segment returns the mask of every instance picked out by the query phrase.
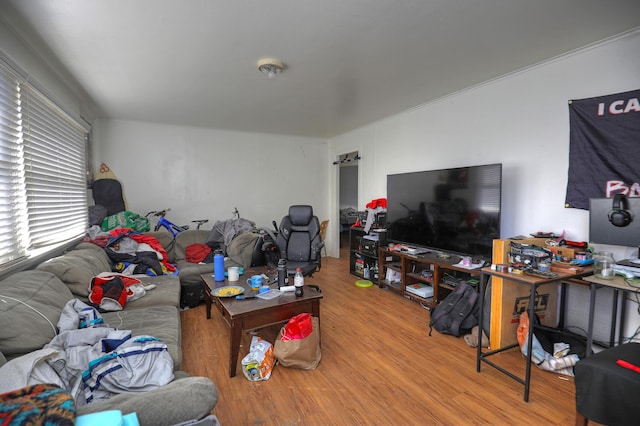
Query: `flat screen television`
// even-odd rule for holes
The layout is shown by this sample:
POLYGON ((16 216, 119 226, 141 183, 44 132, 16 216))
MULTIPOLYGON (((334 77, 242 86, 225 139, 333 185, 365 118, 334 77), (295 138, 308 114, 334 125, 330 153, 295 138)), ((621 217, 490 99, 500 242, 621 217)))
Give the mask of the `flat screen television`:
POLYGON ((627 206, 618 206, 626 209, 632 219, 629 225, 622 227, 614 226, 609 219, 609 214, 613 208, 613 198, 590 198, 589 243, 636 247, 640 247, 640 197, 631 197, 626 199, 627 206))
POLYGON ((413 247, 424 248, 464 255, 468 255, 485 260, 491 260, 493 240, 500 238, 502 164, 487 164, 474 166, 387 175, 387 239, 392 242, 406 244, 413 247))

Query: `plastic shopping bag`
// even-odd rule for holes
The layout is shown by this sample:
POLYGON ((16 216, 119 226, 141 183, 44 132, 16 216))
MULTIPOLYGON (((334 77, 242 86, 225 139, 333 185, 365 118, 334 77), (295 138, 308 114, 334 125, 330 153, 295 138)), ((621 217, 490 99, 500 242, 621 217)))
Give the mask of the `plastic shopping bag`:
POLYGON ((310 314, 300 314, 307 315, 307 319, 294 317, 280 330, 280 334, 275 343, 274 349, 274 353, 280 364, 286 367, 293 367, 308 370, 315 369, 319 363, 321 358, 319 320, 317 317, 311 317, 310 314), (299 335, 309 332, 306 336, 295 339, 291 339, 291 332, 303 330, 299 335), (311 323, 311 327, 306 326, 308 319, 311 323), (289 323, 292 323, 292 330, 288 330, 289 323))
POLYGON ((251 342, 249 354, 242 359, 242 369, 244 374, 248 380, 253 381, 268 380, 272 372, 276 359, 274 354, 273 345, 269 342, 257 336, 253 336, 251 342))
POLYGON ((104 232, 120 227, 133 229, 138 232, 148 232, 150 229, 149 219, 141 216, 136 213, 128 211, 121 211, 121 212, 108 216, 103 220, 101 228, 104 232))
POLYGON ((297 340, 305 338, 310 335, 313 329, 312 318, 310 313, 302 313, 291 318, 285 326, 285 330, 281 337, 282 340, 297 340))

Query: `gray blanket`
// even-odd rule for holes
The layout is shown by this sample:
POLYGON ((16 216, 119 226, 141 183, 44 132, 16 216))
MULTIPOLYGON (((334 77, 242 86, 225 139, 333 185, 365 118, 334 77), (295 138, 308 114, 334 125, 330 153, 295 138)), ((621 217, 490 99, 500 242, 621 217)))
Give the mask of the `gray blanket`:
POLYGON ((237 219, 231 219, 223 221, 218 221, 214 224, 206 244, 213 247, 217 246, 222 249, 225 254, 227 252, 227 248, 235 237, 243 233, 251 231, 255 229, 255 223, 246 219, 239 218, 237 219))

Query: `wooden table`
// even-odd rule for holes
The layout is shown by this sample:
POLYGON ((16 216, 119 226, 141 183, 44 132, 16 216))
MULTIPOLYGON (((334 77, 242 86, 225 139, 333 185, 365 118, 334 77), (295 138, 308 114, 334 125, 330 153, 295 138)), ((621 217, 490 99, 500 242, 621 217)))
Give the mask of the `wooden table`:
POLYGON ((271 268, 259 267, 245 270, 239 281, 233 282, 216 282, 212 274, 201 274, 204 290, 207 320, 211 318, 211 305, 214 304, 222 315, 230 330, 229 365, 229 377, 235 377, 242 333, 248 331, 265 327, 275 324, 286 322, 295 315, 307 312, 320 319, 320 300, 323 296, 321 292, 311 287, 305 286, 303 296, 297 298, 293 292, 285 292, 273 299, 267 300, 256 298, 241 300, 237 300, 233 297, 229 298, 221 298, 210 295, 212 290, 226 285, 237 285, 245 288, 245 295, 252 293, 251 289, 246 284, 246 278, 256 274, 265 273, 273 281, 272 275, 277 272, 271 268))

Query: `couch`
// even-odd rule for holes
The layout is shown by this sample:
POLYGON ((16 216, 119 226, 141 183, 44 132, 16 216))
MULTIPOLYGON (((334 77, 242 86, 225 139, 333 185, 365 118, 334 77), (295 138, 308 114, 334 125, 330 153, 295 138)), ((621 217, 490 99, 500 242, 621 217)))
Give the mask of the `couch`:
MULTIPOLYGON (((173 252, 169 254, 171 261, 178 267, 181 285, 197 283, 200 284, 201 280, 200 275, 206 273, 213 273, 213 263, 189 263, 186 259, 186 248, 193 244, 208 244, 211 231, 199 230, 188 230, 177 235, 175 241, 173 252)), ((244 232, 234 237, 226 250, 225 268, 232 266, 247 268, 254 266, 264 265, 265 259, 262 249, 263 237, 257 233, 251 232, 244 232)))
MULTIPOLYGON (((218 400, 217 388, 209 379, 204 377, 189 377, 181 368, 180 282, 179 277, 166 275, 155 277, 138 277, 146 284, 155 284, 155 288, 147 291, 143 297, 127 303, 122 311, 101 313, 105 323, 111 327, 131 331, 132 336, 147 335, 159 338, 166 344, 173 363, 175 378, 168 384, 146 392, 121 394, 106 400, 78 406, 78 415, 108 410, 120 410, 125 414, 135 411, 141 425, 171 425, 203 418, 209 415, 218 400)), ((0 280, 0 340, 0 365, 40 349, 55 336, 55 328, 63 308, 69 300, 76 298, 86 302, 88 298, 88 285, 91 279, 101 272, 110 271, 110 261, 103 249, 91 243, 82 242, 61 256, 55 257, 40 264, 33 270, 18 272, 0 280)), ((160 240, 163 244, 172 242, 160 240)))
MULTIPOLYGON (((181 287, 181 307, 195 307, 205 297, 202 293, 202 283, 200 275, 207 273, 213 274, 213 263, 190 263, 187 259, 186 248, 193 244, 208 244, 211 231, 205 230, 187 230, 177 235, 171 249, 168 253, 171 262, 178 268, 181 287)), ((263 236, 253 232, 245 232, 235 237, 227 248, 227 256, 225 260, 225 269, 231 266, 246 268, 265 264, 265 257, 262 251, 263 236)), ((154 234, 164 246, 170 244, 166 239, 167 233, 158 232, 154 234)))

